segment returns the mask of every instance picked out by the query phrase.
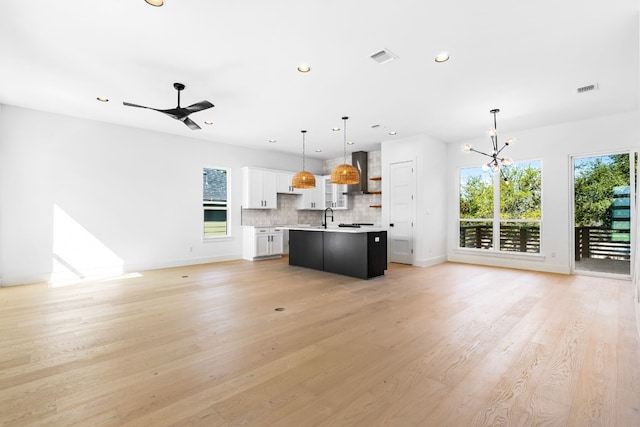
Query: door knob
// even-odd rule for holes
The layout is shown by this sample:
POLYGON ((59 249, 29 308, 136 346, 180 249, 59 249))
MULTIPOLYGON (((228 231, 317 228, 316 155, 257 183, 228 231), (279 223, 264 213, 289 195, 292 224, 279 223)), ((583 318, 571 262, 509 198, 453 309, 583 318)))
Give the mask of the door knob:
POLYGON ((392 223, 388 225, 391 227, 394 227, 394 224, 392 223))

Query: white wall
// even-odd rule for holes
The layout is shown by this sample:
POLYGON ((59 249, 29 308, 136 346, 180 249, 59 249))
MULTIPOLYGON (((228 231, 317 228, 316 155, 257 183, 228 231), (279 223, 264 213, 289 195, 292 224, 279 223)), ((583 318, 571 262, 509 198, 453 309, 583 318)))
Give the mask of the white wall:
MULTIPOLYGON (((240 218, 241 184, 240 166, 248 165, 287 170, 289 165, 300 163, 299 157, 244 148, 6 106, 0 106, 0 282, 2 286, 51 280, 53 266, 83 274, 115 266, 130 271, 241 258, 240 218), (232 168, 230 197, 232 238, 217 242, 201 242, 201 169, 207 165, 232 168), (54 253, 54 246, 75 241, 91 245, 93 250, 79 250, 85 257, 69 260, 54 253)), ((640 112, 629 113, 511 133, 519 142, 507 154, 515 159, 543 159, 543 250, 539 259, 470 254, 457 248, 457 200, 458 168, 478 165, 482 161, 477 154, 461 152, 459 144, 446 144, 423 135, 381 143, 382 176, 388 176, 390 163, 414 159, 416 170, 416 215, 414 265, 428 265, 445 260, 489 264, 565 273, 569 271, 570 239, 569 197, 570 155, 591 154, 640 147, 640 112)), ((388 182, 382 180, 382 224, 388 225, 388 182)), ((309 170, 322 173, 322 162, 308 158, 309 170)), ((481 136, 469 142, 479 148, 489 144, 488 137, 481 136)))
POLYGON ((448 146, 448 160, 449 166, 447 174, 448 192, 456 197, 450 197, 448 207, 448 260, 565 273, 570 272, 570 234, 572 223, 570 216, 570 181, 572 170, 570 164, 570 156, 603 153, 624 149, 638 149, 640 145, 640 113, 637 111, 628 113, 522 131, 505 133, 499 130, 500 141, 510 136, 517 138, 517 144, 506 149, 504 154, 516 160, 542 159, 543 195, 542 193, 543 219, 541 237, 542 247, 540 257, 526 257, 515 255, 504 257, 485 253, 477 255, 470 251, 458 249, 457 233, 459 168, 481 165, 483 157, 476 153, 466 153, 461 150, 462 143, 469 143, 479 150, 487 152, 490 148, 490 140, 487 136, 448 146))
MULTIPOLYGON (((242 185, 240 167, 247 165, 286 170, 302 161, 298 156, 244 148, 46 113, 4 105, 0 118, 0 278, 2 286, 51 280, 53 265, 76 276, 118 269, 131 271, 241 258, 240 206, 242 185), (231 238, 214 242, 202 242, 202 167, 215 166, 231 168, 230 183, 231 238)), ((322 161, 307 159, 308 169, 318 173, 322 171, 322 161)))
POLYGON ((414 160, 415 173, 415 192, 414 255, 413 265, 424 266, 435 264, 446 260, 447 186, 445 181, 447 148, 445 143, 423 135, 382 142, 381 146, 382 158, 382 226, 389 226, 389 184, 388 180, 390 164, 400 162, 414 160))

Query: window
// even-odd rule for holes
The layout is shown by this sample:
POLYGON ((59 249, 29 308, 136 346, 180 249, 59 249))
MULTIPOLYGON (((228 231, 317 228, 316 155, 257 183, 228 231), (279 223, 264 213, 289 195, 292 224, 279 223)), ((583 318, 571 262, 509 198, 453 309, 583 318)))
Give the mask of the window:
POLYGON ((227 196, 228 180, 228 172, 226 169, 214 168, 203 168, 203 209, 204 229, 203 234, 204 238, 220 237, 228 235, 228 224, 227 220, 228 212, 227 196))
POLYGON ((459 212, 459 247, 472 248, 510 252, 540 253, 540 228, 542 215, 541 200, 541 161, 536 160, 525 162, 518 162, 497 172, 483 172, 480 167, 460 169, 459 212))

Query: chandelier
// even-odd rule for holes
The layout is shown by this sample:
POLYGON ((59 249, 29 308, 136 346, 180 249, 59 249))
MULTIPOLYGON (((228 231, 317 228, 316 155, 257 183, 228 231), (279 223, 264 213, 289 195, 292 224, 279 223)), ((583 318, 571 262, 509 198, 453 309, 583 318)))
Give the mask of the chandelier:
POLYGON ((506 139, 503 145, 499 149, 497 130, 496 114, 501 111, 498 109, 493 109, 489 111, 494 117, 494 127, 487 130, 487 134, 490 138, 492 143, 492 150, 491 154, 486 153, 475 149, 469 144, 464 144, 462 147, 463 151, 468 152, 475 152, 490 158, 488 162, 482 165, 482 171, 488 171, 491 169, 495 172, 500 172, 502 179, 508 181, 502 170, 502 166, 508 166, 512 164, 513 160, 507 156, 500 157, 501 152, 509 145, 512 145, 517 141, 513 138, 506 139))

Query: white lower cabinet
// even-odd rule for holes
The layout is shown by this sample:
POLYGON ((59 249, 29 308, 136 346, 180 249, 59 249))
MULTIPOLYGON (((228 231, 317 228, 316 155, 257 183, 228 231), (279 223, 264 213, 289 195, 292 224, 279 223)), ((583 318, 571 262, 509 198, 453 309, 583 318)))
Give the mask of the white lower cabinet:
POLYGON ((243 258, 249 260, 254 260, 272 258, 281 256, 283 252, 283 230, 277 230, 273 227, 263 227, 243 226, 243 258))

